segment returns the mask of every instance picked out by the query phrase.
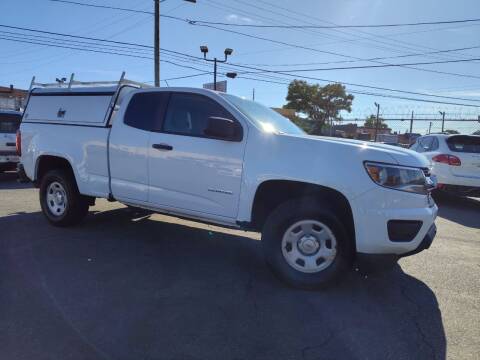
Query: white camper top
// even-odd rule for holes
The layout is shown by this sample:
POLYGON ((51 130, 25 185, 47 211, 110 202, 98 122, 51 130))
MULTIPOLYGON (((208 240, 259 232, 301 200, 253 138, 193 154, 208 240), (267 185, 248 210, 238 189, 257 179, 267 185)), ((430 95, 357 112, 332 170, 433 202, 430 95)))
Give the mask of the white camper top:
POLYGON ((116 92, 116 87, 96 87, 98 88, 52 89, 35 89, 31 91, 28 103, 24 114, 23 121, 31 122, 73 124, 79 124, 99 126, 103 126, 106 120, 106 115, 113 97, 116 92))
POLYGON ((32 123, 44 123, 64 125, 74 125, 95 126, 102 127, 106 126, 116 100, 126 92, 139 88, 149 86, 124 79, 124 73, 119 81, 91 82, 87 82, 73 81, 73 73, 69 83, 44 84, 35 82, 35 78, 33 78, 28 101, 22 121, 32 123))

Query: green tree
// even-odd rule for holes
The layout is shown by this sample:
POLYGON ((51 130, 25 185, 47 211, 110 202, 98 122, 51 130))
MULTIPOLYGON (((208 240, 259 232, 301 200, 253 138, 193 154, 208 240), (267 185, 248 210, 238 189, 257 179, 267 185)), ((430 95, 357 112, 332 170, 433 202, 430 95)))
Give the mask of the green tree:
POLYGON ((444 130, 444 133, 449 134, 460 134, 460 132, 456 130, 451 129, 448 129, 444 130))
POLYGON ((317 84, 309 84, 305 81, 301 80, 294 80, 289 85, 287 97, 286 96, 287 103, 284 108, 293 109, 307 116, 308 121, 312 124, 311 128, 309 132, 313 134, 321 134, 322 129, 327 122, 332 119, 338 119, 340 111, 344 110, 350 113, 354 96, 346 93, 345 87, 338 83, 321 86, 317 84))
MULTIPOLYGON (((372 114, 366 118, 364 125, 364 127, 369 128, 376 128, 376 116, 372 114)), ((388 128, 388 126, 383 118, 379 117, 379 123, 378 128, 380 129, 384 129, 388 128)))

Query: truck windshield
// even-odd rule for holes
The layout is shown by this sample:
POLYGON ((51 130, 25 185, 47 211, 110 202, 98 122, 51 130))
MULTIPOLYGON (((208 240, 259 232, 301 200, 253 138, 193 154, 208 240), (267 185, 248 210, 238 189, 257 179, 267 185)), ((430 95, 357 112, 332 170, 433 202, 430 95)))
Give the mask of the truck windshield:
POLYGON ((283 116, 271 109, 256 102, 240 98, 239 97, 222 93, 221 95, 225 98, 241 112, 266 132, 292 134, 304 134, 304 131, 297 126, 287 118, 283 116))
POLYGON ((0 113, 0 133, 16 133, 16 132, 20 126, 21 116, 16 114, 0 113))

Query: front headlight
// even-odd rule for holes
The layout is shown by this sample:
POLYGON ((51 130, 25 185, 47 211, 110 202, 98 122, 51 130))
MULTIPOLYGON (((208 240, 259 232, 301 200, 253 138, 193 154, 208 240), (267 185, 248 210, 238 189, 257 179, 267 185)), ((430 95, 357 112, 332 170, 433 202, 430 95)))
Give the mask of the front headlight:
POLYGON ((393 189, 410 192, 421 194, 427 194, 429 190, 429 186, 427 184, 427 180, 422 169, 418 168, 371 162, 365 162, 365 167, 371 179, 376 183, 381 186, 393 189))

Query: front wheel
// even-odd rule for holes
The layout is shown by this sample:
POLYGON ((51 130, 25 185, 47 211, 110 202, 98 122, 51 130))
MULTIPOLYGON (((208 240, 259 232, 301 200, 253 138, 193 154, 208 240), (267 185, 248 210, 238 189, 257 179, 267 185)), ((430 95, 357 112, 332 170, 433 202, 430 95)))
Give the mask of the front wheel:
POLYGON ((74 177, 66 171, 60 170, 51 170, 42 178, 40 188, 40 202, 42 210, 44 214, 50 223, 56 226, 68 226, 77 224, 87 215, 89 206, 86 198, 79 193, 74 177))
POLYGON ((351 266, 353 247, 345 229, 334 212, 324 204, 310 199, 294 199, 279 205, 270 215, 267 219, 262 234, 262 241, 265 257, 267 262, 278 276, 292 286, 307 289, 312 289, 325 287, 337 281, 342 274, 351 266))

